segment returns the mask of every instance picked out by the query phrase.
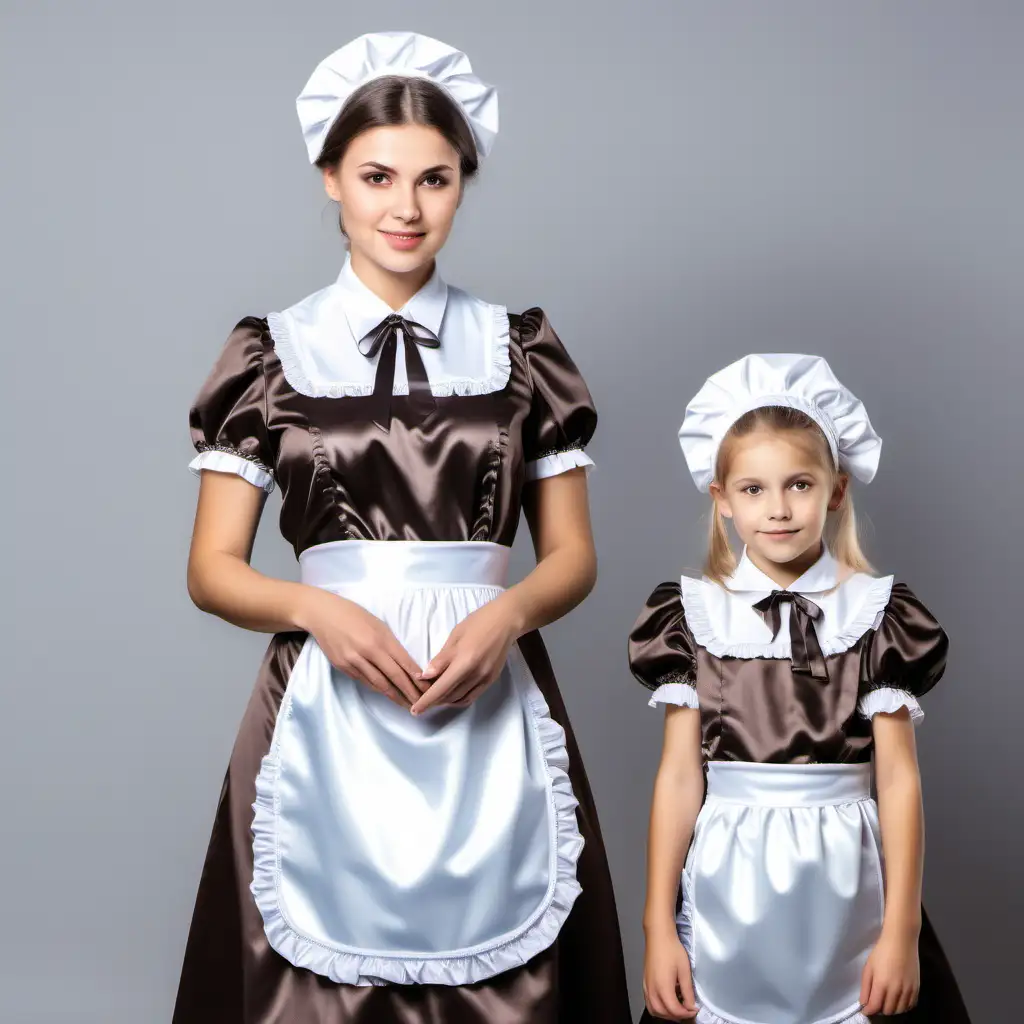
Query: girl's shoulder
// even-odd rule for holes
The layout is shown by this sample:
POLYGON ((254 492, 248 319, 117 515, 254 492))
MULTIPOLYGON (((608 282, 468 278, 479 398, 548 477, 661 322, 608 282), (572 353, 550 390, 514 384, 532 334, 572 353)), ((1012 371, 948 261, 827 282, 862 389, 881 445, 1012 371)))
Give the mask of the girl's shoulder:
POLYGON ((917 698, 929 691, 942 676, 945 670, 949 646, 948 636, 933 614, 906 583, 897 582, 892 585, 889 599, 864 651, 862 662, 862 679, 868 693, 877 690, 906 692, 917 698))

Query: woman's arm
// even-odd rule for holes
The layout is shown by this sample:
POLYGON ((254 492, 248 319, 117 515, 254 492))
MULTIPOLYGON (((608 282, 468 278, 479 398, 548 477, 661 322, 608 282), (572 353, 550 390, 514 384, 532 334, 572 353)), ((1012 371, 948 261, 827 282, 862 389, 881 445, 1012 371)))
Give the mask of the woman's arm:
POLYGON ((199 608, 244 628, 271 633, 306 629, 304 622, 309 589, 300 584, 269 578, 249 565, 256 532, 265 502, 266 493, 234 474, 205 471, 200 476, 199 496, 188 561, 187 580, 189 596, 199 608))
POLYGON ((186 576, 189 594, 197 606, 238 626, 261 632, 305 631, 313 635, 333 665, 408 709, 420 697, 421 688, 416 680, 420 669, 383 623, 355 603, 316 587, 270 578, 248 565, 266 494, 237 475, 203 470, 186 576))
POLYGON ((525 488, 523 504, 538 564, 521 582, 510 588, 498 599, 505 602, 520 636, 562 617, 583 601, 593 588, 597 575, 597 560, 590 519, 586 472, 581 468, 533 482, 525 488))
POLYGON ((644 988, 648 1008, 656 1015, 673 1019, 693 1017, 696 1009, 688 958, 677 935, 675 909, 681 873, 704 796, 700 722, 699 712, 693 709, 668 706, 666 712, 662 757, 655 780, 650 819, 647 855, 647 893, 643 922, 646 940, 644 988))
POLYGON ((466 706, 500 675, 512 643, 525 633, 542 626, 566 614, 586 597, 596 580, 596 558, 589 514, 586 474, 581 468, 531 483, 524 494, 524 507, 538 560, 535 568, 520 582, 459 623, 420 678, 431 686, 412 710, 417 714, 436 704, 466 706))
POLYGON ((903 1013, 917 1002, 919 984, 918 942, 921 925, 921 899, 924 847, 924 826, 920 775, 917 761, 914 728, 906 708, 891 714, 878 713, 873 719, 876 787, 886 871, 885 910, 881 935, 865 967, 861 997, 865 1015, 903 1013))

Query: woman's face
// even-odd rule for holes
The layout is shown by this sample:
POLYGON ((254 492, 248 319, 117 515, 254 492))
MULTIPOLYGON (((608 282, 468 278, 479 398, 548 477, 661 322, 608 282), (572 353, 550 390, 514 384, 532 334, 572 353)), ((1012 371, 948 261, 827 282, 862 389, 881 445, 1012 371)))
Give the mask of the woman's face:
POLYGON ((366 260, 392 274, 409 274, 429 266, 447 239, 462 195, 459 154, 437 129, 417 124, 371 128, 352 139, 338 167, 324 171, 326 193, 340 204, 342 220, 354 261, 366 260))

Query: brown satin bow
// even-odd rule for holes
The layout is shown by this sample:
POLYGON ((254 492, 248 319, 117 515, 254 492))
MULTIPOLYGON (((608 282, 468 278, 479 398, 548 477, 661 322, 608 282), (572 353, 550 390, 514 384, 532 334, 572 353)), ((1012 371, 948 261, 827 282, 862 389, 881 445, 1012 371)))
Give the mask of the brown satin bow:
POLYGON ((781 604, 791 602, 790 621, 792 671, 810 675, 814 678, 827 681, 828 677, 825 659, 816 634, 814 623, 822 619, 822 611, 820 607, 798 593, 785 590, 774 590, 769 596, 754 604, 754 609, 760 613, 776 639, 781 628, 781 604))
POLYGON ((389 433, 391 416, 391 402, 394 385, 398 337, 400 331, 404 340, 406 368, 409 385, 409 398, 414 414, 423 420, 436 406, 430 387, 430 383, 418 347, 440 348, 440 341, 434 333, 420 324, 393 313, 360 339, 357 346, 361 354, 370 359, 380 353, 372 396, 371 417, 374 423, 384 431, 389 433))

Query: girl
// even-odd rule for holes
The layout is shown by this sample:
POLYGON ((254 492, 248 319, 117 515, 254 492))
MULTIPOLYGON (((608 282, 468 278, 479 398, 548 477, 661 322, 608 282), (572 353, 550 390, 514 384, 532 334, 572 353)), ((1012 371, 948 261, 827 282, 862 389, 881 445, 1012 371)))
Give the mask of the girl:
POLYGON ((650 824, 644 982, 648 1012, 658 1018, 714 1024, 843 1024, 915 1010, 907 1019, 932 1024, 968 1020, 954 980, 920 907, 924 823, 912 724, 924 716, 917 700, 942 676, 948 644, 944 632, 906 585, 872 575, 858 543, 849 478, 869 482, 876 472, 881 445, 860 402, 840 384, 822 358, 799 355, 750 355, 711 377, 688 407, 679 436, 691 475, 714 501, 706 576, 656 588, 628 641, 632 672, 666 708, 663 754, 655 785, 650 824), (738 564, 730 548, 725 521, 730 519, 745 547, 738 564), (870 796, 872 758, 878 804, 870 796))
POLYGON ((584 477, 596 416, 586 385, 539 308, 517 315, 445 284, 434 267, 462 197, 498 127, 495 91, 475 77, 463 53, 410 32, 363 36, 325 59, 297 100, 308 153, 339 209, 350 252, 336 282, 281 312, 243 319, 231 334, 190 415, 200 493, 188 571, 189 591, 198 606, 244 628, 273 633, 228 769, 194 912, 174 1016, 175 1024, 532 1024, 582 1020, 621 1024, 629 1019, 620 940, 606 859, 587 780, 537 628, 563 615, 587 595, 596 574, 584 477), (276 483, 284 491, 280 527, 299 558, 300 583, 269 579, 247 565, 264 498, 276 483), (539 564, 521 583, 505 589, 510 545, 525 506, 539 564))

